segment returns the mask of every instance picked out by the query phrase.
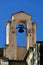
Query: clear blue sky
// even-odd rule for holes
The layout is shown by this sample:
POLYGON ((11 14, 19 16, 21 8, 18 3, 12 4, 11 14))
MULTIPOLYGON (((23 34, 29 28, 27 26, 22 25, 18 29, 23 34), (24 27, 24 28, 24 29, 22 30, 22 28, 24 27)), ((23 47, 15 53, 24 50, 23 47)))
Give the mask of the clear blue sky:
POLYGON ((37 40, 39 41, 43 41, 43 0, 0 0, 0 47, 3 47, 6 42, 6 35, 5 37, 6 34, 5 29, 6 31, 5 27, 6 29, 6 24, 5 26, 6 21, 12 19, 10 18, 12 13, 18 12, 22 10, 23 11, 32 15, 33 17, 32 16, 32 21, 36 22, 37 24, 37 32, 36 30, 37 34, 37 40))

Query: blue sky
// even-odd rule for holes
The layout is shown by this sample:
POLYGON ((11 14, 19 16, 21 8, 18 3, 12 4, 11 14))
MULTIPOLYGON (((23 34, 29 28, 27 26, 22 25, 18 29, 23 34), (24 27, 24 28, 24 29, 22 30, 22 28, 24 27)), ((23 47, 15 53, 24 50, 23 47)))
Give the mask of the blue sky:
POLYGON ((5 37, 6 33, 6 24, 5 24, 7 20, 11 20, 11 14, 14 13, 21 11, 21 10, 27 13, 32 15, 32 21, 37 23, 37 31, 36 29, 37 39, 39 41, 43 41, 43 0, 0 0, 0 47, 3 47, 6 42, 6 35, 5 37))

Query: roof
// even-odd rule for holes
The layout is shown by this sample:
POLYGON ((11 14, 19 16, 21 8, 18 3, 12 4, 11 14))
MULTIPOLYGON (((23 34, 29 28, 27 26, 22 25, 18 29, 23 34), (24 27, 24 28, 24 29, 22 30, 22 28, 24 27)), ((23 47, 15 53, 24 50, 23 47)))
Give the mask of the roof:
POLYGON ((43 43, 43 41, 36 41, 36 43, 43 43))
POLYGON ((32 19, 32 15, 29 14, 23 11, 19 11, 19 12, 14 13, 11 15, 11 19, 13 15, 20 13, 24 13, 31 16, 32 19))

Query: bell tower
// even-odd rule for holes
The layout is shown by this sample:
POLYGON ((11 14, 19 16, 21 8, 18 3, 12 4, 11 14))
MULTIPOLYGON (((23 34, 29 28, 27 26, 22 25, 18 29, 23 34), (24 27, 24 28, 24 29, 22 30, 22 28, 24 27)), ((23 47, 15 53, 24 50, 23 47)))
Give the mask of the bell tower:
POLYGON ((22 11, 18 12, 14 14, 11 15, 11 22, 9 21, 7 21, 6 30, 6 44, 4 50, 4 56, 5 56, 11 60, 11 59, 16 60, 22 60, 25 55, 26 51, 30 48, 28 47, 32 47, 32 45, 36 43, 36 23, 31 22, 32 15, 31 17, 31 15, 26 13, 22 11), (24 44, 26 45, 24 46, 22 46, 23 43, 24 44), (16 44, 20 44, 18 45, 16 44), (20 45, 21 45, 20 47, 19 45, 20 45))

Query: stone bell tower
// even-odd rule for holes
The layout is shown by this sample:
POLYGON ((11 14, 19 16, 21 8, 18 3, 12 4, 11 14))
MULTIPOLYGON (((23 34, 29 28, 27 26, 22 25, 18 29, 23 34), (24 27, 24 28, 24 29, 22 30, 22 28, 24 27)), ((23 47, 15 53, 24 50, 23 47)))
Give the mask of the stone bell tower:
MULTIPOLYGON (((14 59, 12 60, 22 60, 25 55, 26 51, 30 48, 28 47, 32 47, 32 45, 36 43, 36 23, 31 22, 32 15, 31 17, 31 15, 26 13, 22 11, 18 12, 14 14, 12 14, 11 19, 11 21, 7 21, 6 26, 6 44, 4 48, 4 56, 10 59, 10 60, 14 59), (16 40, 17 34, 15 33, 19 32, 20 34, 20 36, 24 36, 21 34, 24 33, 25 30, 26 38, 27 39, 24 40, 25 39, 22 37, 23 39, 22 41, 22 39, 20 41, 18 41, 16 40), (25 40, 26 40, 25 45, 26 43, 26 46, 17 46, 16 43, 20 43, 21 45, 21 42, 23 43, 25 43, 23 42, 22 42, 23 40, 25 41, 25 40), (21 23, 22 23, 22 24, 21 25, 21 23), (16 27, 16 25, 17 25, 17 26, 16 27), (16 32, 16 30, 17 30, 17 31, 16 32)), ((19 40, 20 37, 18 35, 18 40, 19 40)))

